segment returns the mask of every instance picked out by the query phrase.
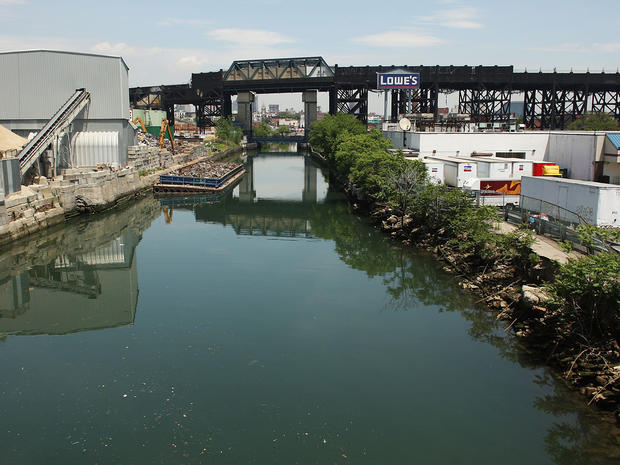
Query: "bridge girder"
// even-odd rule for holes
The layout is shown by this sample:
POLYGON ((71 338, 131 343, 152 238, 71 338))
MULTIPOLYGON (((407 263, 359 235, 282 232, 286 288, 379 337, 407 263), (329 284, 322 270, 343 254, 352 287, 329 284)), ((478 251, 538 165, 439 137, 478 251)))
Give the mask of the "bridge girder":
POLYGON ((472 121, 477 122, 508 122, 510 118, 511 89, 490 89, 479 88, 477 89, 468 89, 459 91, 459 108, 458 113, 472 115, 472 121))
POLYGON ((224 74, 223 81, 246 81, 296 79, 307 79, 333 77, 334 73, 322 57, 302 57, 300 58, 287 58, 271 59, 249 60, 240 60, 234 61, 228 71, 224 74))
MULTIPOLYGON (((368 104, 367 99, 368 91, 376 88, 376 74, 397 68, 420 73, 421 86, 412 97, 413 111, 438 115, 438 95, 442 92, 459 91, 459 112, 470 114, 473 121, 495 122, 508 120, 513 93, 522 93, 524 97, 524 120, 527 128, 562 129, 572 120, 588 111, 604 111, 620 120, 620 73, 572 73, 514 72, 512 66, 395 66, 329 67, 321 57, 237 61, 226 71, 192 74, 192 85, 144 87, 130 89, 130 99, 133 106, 163 109, 171 113, 174 104, 191 103, 199 109, 197 118, 200 127, 214 124, 216 118, 231 115, 230 96, 241 91, 264 93, 299 92, 310 89, 330 92, 330 113, 341 111, 354 114, 363 121, 367 121, 368 104)), ((392 95, 392 115, 405 113, 407 99, 404 92, 394 91, 392 95)))

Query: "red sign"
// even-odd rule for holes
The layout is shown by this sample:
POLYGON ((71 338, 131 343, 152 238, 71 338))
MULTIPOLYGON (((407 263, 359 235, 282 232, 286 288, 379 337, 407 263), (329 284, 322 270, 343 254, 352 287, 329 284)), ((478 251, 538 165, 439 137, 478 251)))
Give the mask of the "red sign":
POLYGON ((502 180, 500 181, 494 180, 492 181, 481 181, 480 186, 480 191, 493 191, 498 194, 486 193, 482 195, 498 195, 502 194, 507 195, 520 195, 521 191, 521 180, 502 180))

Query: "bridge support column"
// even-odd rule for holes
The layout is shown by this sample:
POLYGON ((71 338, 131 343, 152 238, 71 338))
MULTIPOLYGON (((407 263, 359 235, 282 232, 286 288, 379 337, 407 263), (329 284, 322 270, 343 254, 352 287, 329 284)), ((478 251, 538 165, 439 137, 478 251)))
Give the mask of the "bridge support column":
POLYGON ((253 161, 251 157, 248 157, 246 167, 246 172, 243 177, 239 185, 239 198, 240 202, 247 203, 253 203, 256 197, 256 193, 254 189, 253 178, 253 161))
POLYGON ((232 115, 232 95, 229 93, 224 93, 223 95, 222 110, 222 117, 228 117, 232 115))
POLYGON ((304 160, 304 189, 302 193, 302 201, 305 203, 317 203, 317 167, 308 156, 304 160))
POLYGON ((305 137, 307 138, 309 134, 311 126, 317 119, 317 100, 318 90, 305 90, 302 95, 302 100, 304 103, 305 125, 305 137))
POLYGON ((250 91, 246 91, 242 92, 239 92, 237 96, 238 110, 238 115, 237 117, 238 121, 242 123, 243 131, 244 135, 251 135, 252 131, 252 105, 255 100, 255 94, 250 91))
POLYGON ((329 91, 329 114, 334 116, 337 112, 337 90, 333 86, 329 91))

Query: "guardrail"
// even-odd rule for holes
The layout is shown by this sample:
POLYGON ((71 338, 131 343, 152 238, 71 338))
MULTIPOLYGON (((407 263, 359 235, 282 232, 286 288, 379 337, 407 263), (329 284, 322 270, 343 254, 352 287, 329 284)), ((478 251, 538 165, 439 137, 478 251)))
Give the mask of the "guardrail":
POLYGON ((159 180, 159 184, 188 186, 217 188, 224 184, 224 183, 243 169, 243 165, 241 165, 236 168, 228 172, 227 174, 220 178, 204 178, 184 176, 160 175, 159 180))

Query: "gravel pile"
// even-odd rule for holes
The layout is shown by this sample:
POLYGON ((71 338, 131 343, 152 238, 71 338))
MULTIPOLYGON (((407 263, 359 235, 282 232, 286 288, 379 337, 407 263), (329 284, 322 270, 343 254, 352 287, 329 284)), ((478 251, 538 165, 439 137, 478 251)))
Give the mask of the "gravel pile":
POLYGON ((206 162, 200 162, 169 173, 171 176, 182 176, 204 178, 221 178, 241 165, 240 163, 204 161, 206 162))

